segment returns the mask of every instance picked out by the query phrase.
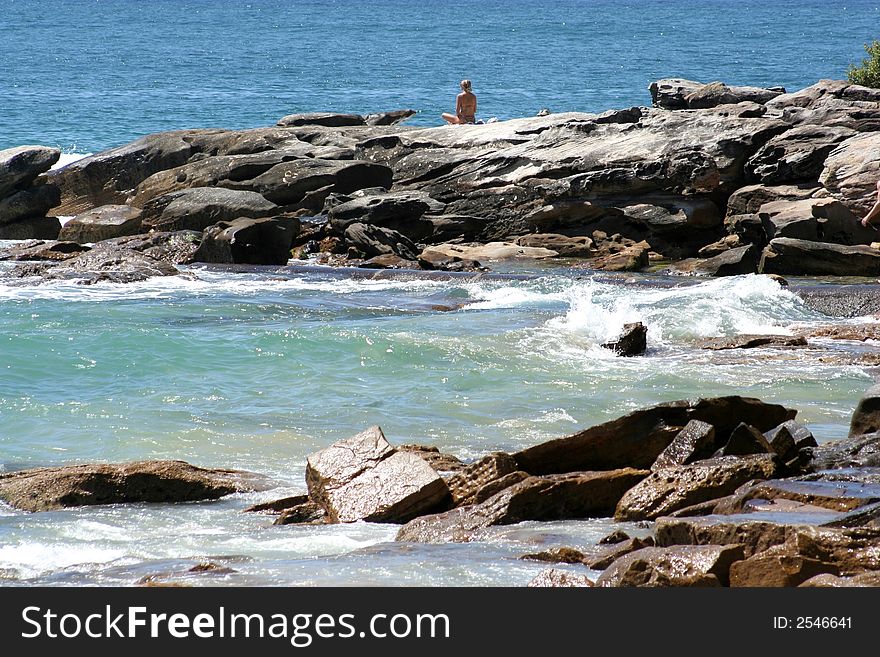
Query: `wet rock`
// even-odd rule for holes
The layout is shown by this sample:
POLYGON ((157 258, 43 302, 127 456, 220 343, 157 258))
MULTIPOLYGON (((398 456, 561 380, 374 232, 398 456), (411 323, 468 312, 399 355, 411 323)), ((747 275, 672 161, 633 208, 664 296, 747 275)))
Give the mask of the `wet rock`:
POLYGON ((611 342, 603 343, 602 347, 613 351, 620 356, 635 356, 643 354, 646 350, 646 340, 647 328, 640 322, 624 324, 622 332, 618 339, 611 342))
POLYGON ((276 525, 301 524, 322 524, 328 521, 327 514, 323 507, 316 503, 307 499, 307 500, 284 510, 280 514, 273 524, 276 525))
POLYGON ((813 470, 825 470, 841 468, 866 467, 880 467, 880 432, 852 436, 846 439, 824 442, 813 449, 814 457, 812 464, 813 470))
POLYGON ((874 385, 866 391, 860 400, 851 418, 849 437, 873 433, 880 431, 880 385, 874 385))
POLYGON ((789 525, 766 521, 750 520, 739 517, 714 516, 683 518, 660 517, 655 524, 655 538, 658 546, 665 547, 676 545, 739 545, 743 547, 745 559, 775 546, 784 544, 792 530, 789 525))
POLYGON ((39 175, 50 169, 60 158, 60 150, 42 146, 20 146, 0 151, 0 199, 7 197, 14 191, 30 187, 39 175))
POLYGON ((193 262, 195 253, 199 246, 203 235, 201 231, 190 231, 158 232, 154 231, 148 234, 106 240, 100 244, 100 248, 118 247, 136 251, 156 260, 176 264, 188 264, 193 262))
POLYGON ((797 555, 791 555, 783 553, 775 553, 771 550, 751 557, 733 564, 730 569, 730 587, 794 587, 817 575, 822 574, 839 575, 839 570, 835 565, 797 555))
POLYGON ((797 331, 806 338, 824 338, 836 340, 864 341, 871 340, 875 340, 880 341, 880 324, 865 324, 861 325, 845 325, 813 327, 805 327, 797 331))
POLYGON ((793 347, 808 346, 805 338, 801 336, 775 335, 736 335, 738 336, 706 339, 699 343, 700 348, 714 350, 746 349, 768 347, 793 347))
POLYGON ((308 458, 306 476, 310 499, 323 507, 330 522, 352 522, 358 520, 374 522, 404 522, 419 515, 432 512, 447 502, 449 495, 447 486, 430 465, 414 453, 397 451, 388 443, 379 427, 375 426, 346 440, 340 441, 308 458))
POLYGON ((651 247, 647 242, 643 241, 630 247, 628 247, 617 253, 594 259, 591 264, 593 268, 604 271, 639 271, 647 267, 649 263, 648 256, 651 247))
POLYGON ((799 587, 830 588, 867 587, 880 587, 880 572, 867 572, 849 577, 841 577, 828 573, 817 575, 801 583, 799 587))
POLYGON ((703 458, 710 456, 714 449, 715 437, 715 430, 712 425, 698 420, 691 420, 673 439, 669 446, 661 452, 651 467, 652 472, 662 468, 684 465, 703 458))
POLYGON ((607 587, 639 587, 684 586, 713 587, 728 585, 732 565, 743 558, 742 546, 675 546, 673 547, 650 547, 627 554, 610 565, 597 580, 596 585, 607 587))
POLYGON ((788 238, 776 238, 764 249, 759 267, 760 273, 768 273, 825 276, 880 276, 880 252, 868 246, 850 246, 788 238))
POLYGON ((141 461, 122 464, 97 464, 39 468, 0 475, 0 499, 17 508, 32 512, 53 510, 71 507, 138 502, 169 503, 216 499, 232 493, 256 490, 258 480, 249 473, 232 470, 207 469, 196 467, 182 461, 141 461))
POLYGON ((592 570, 603 570, 607 568, 618 559, 625 555, 647 547, 654 547, 654 540, 651 536, 644 538, 632 538, 602 549, 588 559, 586 563, 592 570))
POLYGON ((567 571, 552 568, 543 571, 528 583, 527 587, 591 587, 595 584, 584 575, 581 575, 567 571))
POLYGON ((446 481, 452 500, 453 506, 462 506, 474 503, 479 492, 487 486, 518 470, 517 465, 513 457, 507 453, 499 452, 488 455, 473 463, 468 465, 446 481))
POLYGON ((91 284, 102 281, 123 283, 143 281, 155 276, 174 276, 180 273, 170 262, 155 259, 145 253, 106 242, 102 242, 91 249, 73 257, 65 260, 47 271, 44 277, 48 279, 79 279, 91 284))
POLYGON ((775 185, 785 183, 806 181, 811 182, 817 181, 823 169, 826 158, 839 143, 857 134, 853 129, 842 127, 830 127, 815 125, 803 125, 794 128, 768 141, 748 162, 745 170, 766 185, 775 185))
POLYGON ((802 504, 840 512, 847 512, 869 504, 880 502, 880 484, 868 484, 860 482, 819 480, 810 481, 796 478, 771 481, 766 481, 747 484, 738 489, 733 495, 716 506, 715 513, 724 514, 734 514, 746 512, 753 508, 760 508, 771 502, 786 500, 802 504))
POLYGON ((296 495, 253 505, 243 510, 244 513, 264 513, 277 514, 294 507, 302 504, 308 501, 308 495, 296 495))
POLYGON ((300 228, 299 220, 292 217, 276 217, 274 218, 240 218, 229 221, 222 221, 204 230, 199 247, 193 255, 194 262, 266 265, 285 265, 290 258, 291 245, 300 228))
POLYGON ((394 230, 364 223, 352 223, 344 231, 344 239, 356 248, 368 258, 384 255, 395 255, 405 260, 416 261, 419 255, 420 249, 406 236, 394 230))
POLYGON ((618 504, 615 514, 615 519, 632 521, 654 519, 693 505, 730 495, 741 485, 753 479, 763 479, 775 477, 780 467, 775 456, 763 454, 744 457, 727 456, 699 461, 686 465, 659 469, 627 492, 618 504))
POLYGON ((758 454, 766 454, 773 453, 772 448, 764 436, 760 431, 753 427, 744 423, 740 423, 733 431, 727 443, 722 449, 720 456, 742 456, 758 454))
POLYGON ((580 551, 569 547, 559 547, 537 553, 526 554, 520 557, 521 560, 535 561, 551 563, 580 564, 586 563, 586 555, 580 551))
POLYGON ((417 260, 408 260, 394 254, 383 254, 366 260, 357 266, 362 268, 375 269, 403 269, 418 270, 421 268, 417 260))
POLYGON ((562 258, 587 258, 593 255, 592 247, 593 243, 589 237, 569 237, 564 235, 541 233, 519 237, 514 241, 517 245, 554 251, 562 258))
POLYGON ((445 253, 428 248, 419 255, 418 262, 421 268, 428 270, 481 272, 488 269, 482 266, 480 262, 445 253))
POLYGON ((621 530, 616 530, 599 540, 599 545, 611 545, 621 543, 630 539, 631 537, 625 532, 621 530))
POLYGON ((785 546, 786 552, 837 566, 841 574, 848 575, 880 570, 880 528, 830 528, 805 526, 796 528, 789 537, 785 546))
POLYGON ((443 513, 416 518, 402 527, 397 536, 397 541, 432 542, 466 542, 472 540, 480 531, 490 526, 513 524, 529 520, 557 520, 588 517, 599 517, 610 514, 623 493, 645 476, 647 472, 628 468, 604 472, 584 472, 528 478, 505 489, 479 504, 455 508, 443 513))
POLYGON ((106 205, 82 213, 67 222, 62 228, 59 234, 59 239, 83 244, 96 242, 113 238, 138 234, 141 226, 141 213, 139 209, 124 205, 106 205))
POLYGON ((453 455, 441 452, 437 447, 412 444, 405 444, 397 447, 397 451, 414 453, 419 456, 438 472, 444 473, 455 472, 459 472, 467 468, 466 464, 453 455))
POLYGON ((776 453, 783 457, 790 457, 790 452, 781 453, 781 446, 789 443, 789 436, 796 450, 809 447, 809 448, 816 447, 817 443, 811 431, 804 425, 792 420, 790 420, 769 431, 764 434, 776 453))
POLYGON ((705 258, 687 259, 676 264, 673 269, 674 273, 693 274, 711 276, 731 276, 748 274, 757 272, 758 249, 752 244, 748 244, 744 246, 729 249, 720 254, 705 258))
POLYGON ((514 454, 519 469, 534 474, 544 474, 582 470, 599 470, 626 467, 650 468, 659 455, 690 420, 695 419, 714 425, 716 434, 716 448, 725 445, 735 427, 743 421, 761 430, 769 430, 787 420, 794 418, 796 411, 750 398, 730 396, 689 401, 684 400, 660 404, 650 408, 640 410, 569 436, 539 444, 514 454))
POLYGON ((192 188, 163 195, 150 200, 143 207, 141 220, 144 230, 168 231, 189 230, 201 231, 219 222, 229 222, 241 218, 259 218, 270 217, 280 214, 280 208, 256 192, 234 190, 222 188, 192 188))
POLYGON ((361 126, 366 124, 364 117, 356 114, 346 114, 327 112, 313 112, 288 115, 280 119, 276 124, 280 127, 315 126, 334 127, 361 126))

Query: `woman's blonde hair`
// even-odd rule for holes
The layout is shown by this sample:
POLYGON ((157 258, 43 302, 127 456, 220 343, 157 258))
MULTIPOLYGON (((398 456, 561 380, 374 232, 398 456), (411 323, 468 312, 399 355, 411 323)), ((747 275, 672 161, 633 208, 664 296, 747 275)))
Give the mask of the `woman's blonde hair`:
POLYGON ((463 91, 470 93, 472 90, 472 84, 470 80, 469 79, 465 79, 460 82, 460 86, 463 91))

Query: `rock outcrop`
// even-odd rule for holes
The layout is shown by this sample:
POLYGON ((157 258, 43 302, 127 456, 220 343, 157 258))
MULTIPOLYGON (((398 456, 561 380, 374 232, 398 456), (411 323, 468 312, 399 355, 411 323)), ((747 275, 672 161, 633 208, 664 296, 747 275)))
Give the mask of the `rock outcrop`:
POLYGON ((38 178, 59 160, 60 150, 39 146, 21 146, 0 151, 0 239, 56 239, 60 228, 60 222, 53 217, 47 217, 47 212, 58 203, 59 193, 55 186, 41 182, 38 178))

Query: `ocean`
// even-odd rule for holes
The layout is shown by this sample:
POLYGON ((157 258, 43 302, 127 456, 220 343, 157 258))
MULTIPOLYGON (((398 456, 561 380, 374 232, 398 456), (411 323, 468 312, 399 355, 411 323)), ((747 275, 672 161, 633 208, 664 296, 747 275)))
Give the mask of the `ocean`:
MULTIPOLYGON (((0 471, 67 463, 167 458, 265 473, 275 488, 199 504, 114 506, 29 514, 0 505, 0 585, 132 585, 143 577, 182 572, 207 559, 235 572, 182 578, 195 585, 523 585, 543 568, 516 558, 525 552, 561 545, 587 548, 618 525, 607 519, 514 525, 496 529, 479 544, 413 546, 394 543, 395 525, 274 526, 270 517, 241 513, 248 505, 304 491, 305 458, 318 449, 378 423, 392 443, 432 444, 467 461, 496 450, 511 451, 567 434, 654 403, 703 395, 742 394, 792 406, 821 441, 846 436, 850 413, 875 372, 838 361, 877 349, 875 343, 818 342, 839 360, 819 361, 816 350, 709 353, 694 346, 701 338, 763 332, 789 333, 830 322, 764 276, 741 276, 670 287, 651 277, 607 279, 534 265, 529 279, 379 280, 257 271, 237 275, 193 265, 184 276, 133 284, 81 286, 61 280, 34 287, 0 283, 0 471), (646 358, 620 359, 599 346, 632 320, 650 326, 646 358)), ((840 77, 872 36, 880 18, 880 2, 850 2, 829 12, 827 2, 619 2, 563 0, 548 2, 297 2, 0 0, 0 149, 28 142, 59 146, 71 157, 124 143, 149 132, 186 127, 269 125, 287 113, 322 110, 365 112, 411 107, 420 111, 411 123, 430 126, 453 101, 459 78, 472 78, 483 118, 529 116, 541 109, 594 111, 649 103, 648 82, 664 76, 799 88, 824 77, 840 77)))

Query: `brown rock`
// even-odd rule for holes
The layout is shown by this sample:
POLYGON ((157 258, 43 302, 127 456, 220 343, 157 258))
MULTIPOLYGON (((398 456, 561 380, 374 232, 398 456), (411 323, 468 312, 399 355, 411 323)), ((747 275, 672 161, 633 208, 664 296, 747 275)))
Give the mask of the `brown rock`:
POLYGON ((623 556, 608 567, 596 581, 596 586, 613 587, 648 587, 687 586, 708 587, 727 586, 732 565, 743 558, 742 546, 716 546, 696 546, 652 547, 642 549, 623 556))
POLYGON ((649 263, 648 253, 651 251, 651 247, 645 240, 624 249, 617 253, 595 259, 591 264, 594 269, 606 271, 639 271, 647 267, 649 263))
POLYGON ((453 455, 441 452, 436 446, 426 446, 414 444, 405 444, 397 447, 397 451, 414 453, 419 456, 438 472, 458 472, 463 470, 468 466, 459 459, 453 455))
POLYGON ((257 483, 254 475, 240 471, 198 468, 182 461, 141 461, 122 464, 97 464, 39 468, 0 475, 0 499, 17 508, 27 511, 47 511, 70 507, 139 502, 168 503, 215 499, 232 493, 255 490, 257 483))
POLYGON ((66 223, 59 234, 59 239, 83 244, 96 242, 117 237, 133 235, 139 232, 141 224, 141 210, 125 205, 105 205, 85 212, 78 215, 66 223))
POLYGON ((630 540, 631 537, 625 532, 621 530, 616 530, 599 540, 599 545, 611 545, 630 540))
POLYGON ((591 569, 596 570, 603 570, 610 566, 614 561, 627 554, 648 547, 653 547, 655 543, 653 538, 649 536, 645 538, 632 538, 616 544, 612 545, 600 550, 597 554, 591 556, 586 562, 591 569))
POLYGON ((624 324, 621 335, 615 341, 603 343, 602 347, 613 351, 621 356, 636 356, 644 353, 646 349, 646 340, 647 328, 640 322, 624 324))
POLYGON ((560 547, 537 553, 527 554, 520 557, 523 560, 537 561, 551 563, 560 563, 571 564, 586 563, 586 555, 578 550, 568 547, 560 547))
POLYGON ((528 583, 527 587, 591 587, 595 585, 590 579, 585 576, 558 569, 548 569, 543 571, 528 583))
POLYGON ((713 425, 697 420, 691 420, 673 439, 669 446, 659 455, 651 467, 652 471, 662 468, 687 464, 710 455, 714 449, 715 431, 713 425))
POLYGON ((779 467, 776 457, 768 454, 743 457, 722 457, 699 461, 687 465, 659 469, 630 490, 622 498, 615 513, 615 518, 619 520, 639 520, 654 519, 680 509, 731 494, 741 485, 753 479, 763 479, 775 476, 779 467))
POLYGON ((841 276, 877 276, 880 272, 880 252, 865 245, 850 246, 782 237, 773 239, 763 251, 759 268, 760 273, 790 275, 841 276))
POLYGON ((246 513, 263 513, 278 514, 288 509, 304 503, 308 501, 308 495, 297 495, 250 506, 243 511, 246 513))
POLYGON ((773 522, 732 519, 722 516, 710 516, 706 517, 680 518, 665 517, 658 518, 655 524, 656 545, 663 547, 675 545, 742 545, 746 558, 766 550, 774 546, 784 544, 793 530, 791 526, 773 522))
POLYGON ((556 252, 561 258, 590 258, 594 253, 592 249, 593 243, 589 237, 582 236, 578 237, 571 237, 559 234, 537 233, 516 238, 515 243, 522 246, 536 248, 547 249, 556 252))
POLYGON ((326 511, 318 504, 307 499, 301 503, 284 510, 275 521, 273 525, 304 524, 322 524, 328 521, 326 511))
POLYGON ((755 454, 766 454, 774 452, 763 434, 755 428, 744 423, 740 423, 733 431, 727 443, 721 452, 720 456, 743 456, 755 454))
POLYGON ((469 465, 451 477, 446 482, 450 492, 453 506, 461 506, 474 503, 476 494, 486 486, 516 471, 517 467, 515 460, 511 455, 502 452, 498 452, 487 456, 469 465))
POLYGON ((738 335, 733 337, 715 338, 700 341, 699 346, 704 349, 715 350, 744 349, 768 347, 794 347, 807 346, 807 340, 801 336, 773 335, 738 335))
POLYGON ((880 528, 830 528, 805 526, 796 528, 787 539, 786 548, 790 553, 819 561, 836 565, 842 574, 856 574, 867 571, 880 571, 880 528))
POLYGON ((841 577, 827 573, 814 576, 799 585, 801 587, 830 588, 865 587, 880 587, 880 572, 866 572, 858 575, 847 577, 841 577))
POLYGON ((377 522, 405 522, 416 516, 434 511, 448 500, 449 493, 446 485, 429 464, 416 454, 397 451, 388 443, 379 427, 375 426, 351 438, 338 442, 308 458, 306 476, 310 499, 323 507, 330 522, 352 522, 358 520, 377 522))
POLYGON ((844 439, 826 442, 819 445, 813 449, 814 457, 811 467, 816 470, 857 467, 880 467, 880 432, 858 435, 844 439))
POLYGON ((794 587, 817 575, 825 573, 835 575, 839 574, 838 568, 831 564, 797 555, 787 554, 771 550, 732 564, 730 571, 730 587, 794 587))
POLYGON ((850 437, 873 433, 880 430, 880 385, 874 385, 866 391, 860 400, 852 416, 851 421, 849 435, 850 437))

